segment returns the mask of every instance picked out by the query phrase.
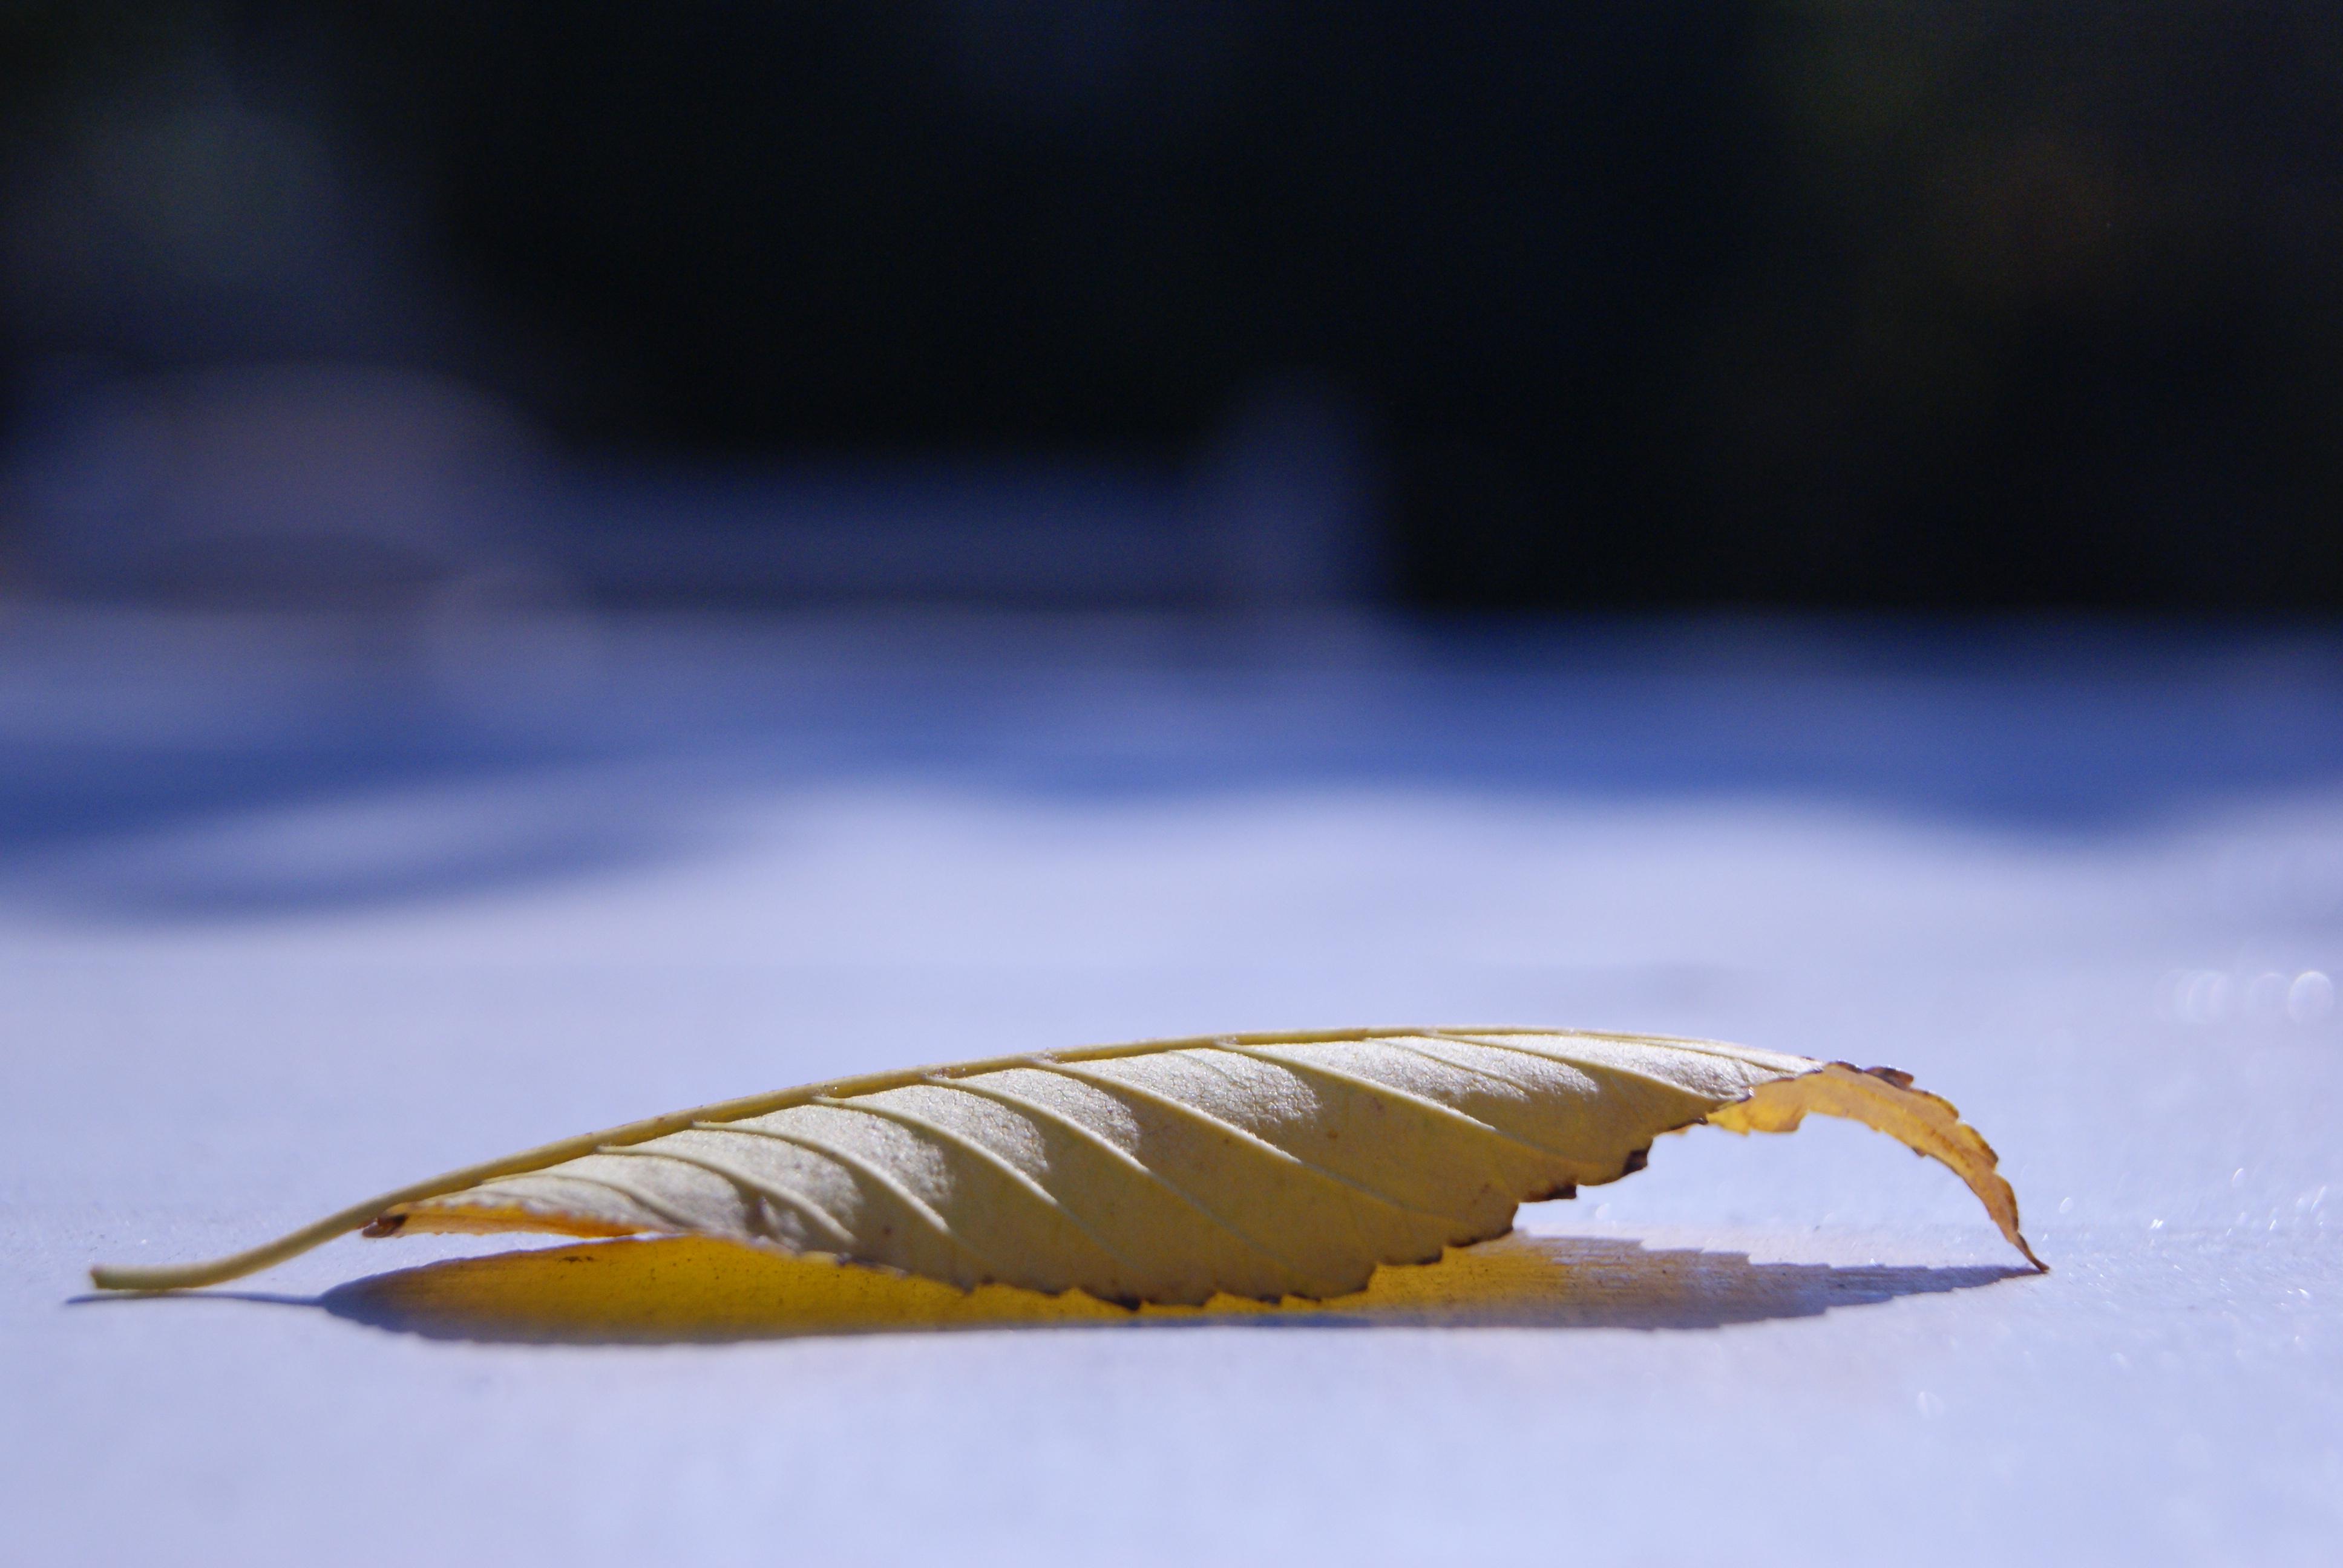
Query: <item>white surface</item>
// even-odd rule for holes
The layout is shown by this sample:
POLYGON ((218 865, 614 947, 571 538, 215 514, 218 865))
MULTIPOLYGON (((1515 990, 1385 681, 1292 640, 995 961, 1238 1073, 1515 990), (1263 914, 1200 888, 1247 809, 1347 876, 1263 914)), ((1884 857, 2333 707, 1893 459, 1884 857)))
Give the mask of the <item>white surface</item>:
POLYGON ((1594 628, 1490 643, 1332 626, 1298 640, 1223 628, 810 624, 769 628, 580 628, 498 643, 472 628, 399 653, 321 636, 38 618, 0 635, 0 1508, 12 1562, 794 1562, 2010 1561, 2329 1563, 2343 1519, 2342 1022, 2305 973, 2343 975, 2343 661, 2328 644, 2023 637, 1888 640, 1743 628, 1594 628), (1524 1230, 1644 1246, 1532 1326, 1035 1330, 644 1347, 455 1342, 356 1323, 314 1303, 327 1286, 483 1244, 345 1241, 245 1284, 262 1300, 75 1301, 90 1261, 208 1256, 415 1175, 630 1116, 856 1069, 1193 1030, 1403 1020, 1584 1023, 1696 1033, 1915 1070, 1999 1147, 2051 1276, 1996 1276, 2009 1257, 1950 1175, 1842 1124, 1775 1140, 1669 1139, 1634 1179, 1524 1213, 1524 1230))

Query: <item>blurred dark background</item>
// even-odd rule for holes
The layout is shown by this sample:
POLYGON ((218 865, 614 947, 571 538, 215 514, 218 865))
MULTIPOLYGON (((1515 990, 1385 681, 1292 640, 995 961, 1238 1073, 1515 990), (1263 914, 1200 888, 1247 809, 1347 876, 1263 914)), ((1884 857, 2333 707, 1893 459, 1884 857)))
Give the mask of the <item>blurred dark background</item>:
POLYGON ((1263 0, 865 0, 860 4, 0 4, 0 586, 35 596, 284 604, 438 597, 693 603, 911 597, 1053 602, 1383 602, 1468 608, 1759 605, 2332 611, 2343 602, 2343 10, 2287 0, 1663 0, 1471 6, 1263 0))

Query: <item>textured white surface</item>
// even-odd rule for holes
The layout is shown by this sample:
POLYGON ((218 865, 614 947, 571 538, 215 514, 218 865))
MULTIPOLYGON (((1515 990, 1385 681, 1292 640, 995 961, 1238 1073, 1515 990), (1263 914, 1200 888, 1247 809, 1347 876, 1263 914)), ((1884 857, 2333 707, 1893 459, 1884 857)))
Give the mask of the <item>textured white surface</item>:
POLYGON ((2329 1561, 2343 1521, 2343 1025, 2314 975, 2343 973, 2343 658, 2327 643, 2166 643, 2057 633, 1885 640, 1811 631, 1604 628, 1477 643, 1348 626, 1283 639, 1224 628, 844 624, 443 634, 400 651, 310 634, 39 618, 0 633, 0 1507, 11 1561, 85 1563, 1136 1561, 2329 1561), (1584 1280, 1536 1324, 1025 1331, 642 1347, 454 1342, 361 1324, 316 1304, 332 1284, 484 1244, 339 1241, 218 1299, 75 1302, 90 1261, 207 1256, 414 1175, 650 1111, 858 1069, 1194 1030, 1415 1020, 1583 1023, 1696 1033, 1913 1070, 1998 1146, 2053 1275, 1998 1277, 2007 1254, 1949 1174, 1839 1123, 1778 1140, 1669 1139, 1631 1181, 1524 1212, 1524 1230, 1574 1238, 1584 1280))

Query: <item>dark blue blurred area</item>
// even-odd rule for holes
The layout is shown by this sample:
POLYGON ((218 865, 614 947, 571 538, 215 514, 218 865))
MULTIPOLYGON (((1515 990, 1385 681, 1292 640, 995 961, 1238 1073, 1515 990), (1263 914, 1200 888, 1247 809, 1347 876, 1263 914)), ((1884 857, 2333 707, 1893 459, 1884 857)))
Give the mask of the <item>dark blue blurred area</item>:
POLYGON ((434 6, 19 0, 0 10, 0 386, 5 411, 0 582, 77 601, 773 605, 879 600, 1199 608, 1387 601, 1467 608, 2094 606, 2330 613, 2342 601, 2343 19, 2295 0, 2178 0, 2147 6, 1718 0, 1458 6, 1246 0, 953 0, 434 6))

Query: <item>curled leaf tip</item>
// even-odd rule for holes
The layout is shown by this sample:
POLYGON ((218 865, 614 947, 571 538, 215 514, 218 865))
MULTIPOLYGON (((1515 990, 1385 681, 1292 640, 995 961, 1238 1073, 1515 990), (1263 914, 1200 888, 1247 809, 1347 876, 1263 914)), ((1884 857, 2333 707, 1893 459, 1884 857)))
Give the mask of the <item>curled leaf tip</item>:
POLYGON ((1859 1069, 1842 1061, 1818 1064, 1810 1071, 1762 1083, 1745 1099, 1715 1111, 1706 1119, 1712 1123, 1739 1132, 1788 1132, 1795 1130, 1809 1111, 1855 1121, 1894 1138, 1922 1156, 1936 1159, 1956 1172, 1981 1201, 2005 1238, 2041 1273, 2050 1271, 2021 1234, 2016 1193, 1997 1169, 1997 1155, 1979 1133, 1961 1120, 1956 1107, 1943 1098, 1914 1088, 1910 1073, 1885 1068, 1859 1069))

